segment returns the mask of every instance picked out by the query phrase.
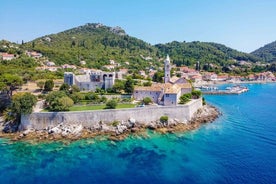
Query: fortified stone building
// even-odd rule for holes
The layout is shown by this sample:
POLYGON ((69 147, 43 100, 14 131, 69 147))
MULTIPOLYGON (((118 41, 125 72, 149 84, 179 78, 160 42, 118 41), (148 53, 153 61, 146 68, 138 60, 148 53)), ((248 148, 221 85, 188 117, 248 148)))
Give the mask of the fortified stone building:
POLYGON ((97 88, 104 89, 112 88, 115 82, 115 73, 113 72, 106 72, 100 71, 94 72, 90 71, 83 75, 75 75, 71 72, 65 72, 64 75, 64 83, 65 83, 71 86, 72 85, 76 85, 78 86, 80 90, 87 91, 95 91, 97 88))

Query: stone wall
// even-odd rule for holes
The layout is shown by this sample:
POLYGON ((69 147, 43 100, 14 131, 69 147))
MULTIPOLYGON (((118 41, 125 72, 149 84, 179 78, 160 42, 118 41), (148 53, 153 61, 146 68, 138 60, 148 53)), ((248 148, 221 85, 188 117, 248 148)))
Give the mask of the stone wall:
POLYGON ((183 105, 173 106, 168 107, 166 106, 157 106, 137 108, 125 109, 104 110, 94 111, 68 112, 43 112, 33 113, 29 115, 21 117, 21 124, 19 128, 21 130, 25 130, 31 128, 38 130, 44 129, 50 126, 56 126, 60 123, 77 124, 81 124, 85 127, 92 127, 96 123, 101 121, 104 123, 108 123, 112 122, 116 120, 121 121, 126 121, 130 118, 133 118, 137 121, 141 123, 147 123, 151 121, 159 120, 160 117, 165 115, 169 117, 170 120, 175 118, 183 122, 191 119, 193 115, 198 109, 202 107, 202 98, 197 100, 193 100, 187 104, 183 105))

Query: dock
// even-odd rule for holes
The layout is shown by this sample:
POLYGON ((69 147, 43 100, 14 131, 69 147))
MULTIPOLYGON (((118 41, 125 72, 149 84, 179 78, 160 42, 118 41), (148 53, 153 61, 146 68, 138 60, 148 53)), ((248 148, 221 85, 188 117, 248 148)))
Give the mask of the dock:
POLYGON ((239 86, 235 86, 233 87, 229 87, 225 89, 227 90, 203 90, 202 92, 203 94, 214 95, 227 95, 238 94, 236 95, 247 92, 250 90, 246 87, 239 86))

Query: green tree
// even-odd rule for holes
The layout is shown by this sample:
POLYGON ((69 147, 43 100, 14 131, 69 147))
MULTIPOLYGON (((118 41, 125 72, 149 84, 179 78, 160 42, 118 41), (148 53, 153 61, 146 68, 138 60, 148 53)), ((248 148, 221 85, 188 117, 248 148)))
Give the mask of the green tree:
POLYGON ((46 100, 45 101, 47 105, 47 108, 51 111, 61 111, 62 105, 59 101, 62 97, 66 97, 67 96, 65 92, 63 91, 54 91, 52 92, 51 92, 46 96, 46 100))
POLYGON ((59 90, 62 91, 63 91, 67 94, 71 93, 70 92, 70 86, 68 84, 64 83, 60 86, 59 90))
POLYGON ((5 74, 1 76, 0 77, 0 90, 4 90, 8 91, 8 93, 11 97, 12 95, 14 90, 18 89, 23 83, 23 82, 22 78, 16 75, 9 74, 5 74))
POLYGON ((62 96, 59 100, 58 98, 58 106, 59 104, 58 109, 60 111, 68 111, 71 106, 73 106, 74 102, 70 97, 66 96, 63 97, 62 96))
POLYGON ((23 114, 28 114, 32 113, 33 106, 36 104, 37 100, 36 96, 35 96, 30 93, 17 93, 12 97, 12 101, 11 106, 10 108, 13 115, 17 120, 20 120, 20 116, 23 114))
POLYGON ((108 101, 107 100, 106 107, 104 108, 109 109, 115 109, 117 105, 117 101, 114 99, 112 99, 108 101))
POLYGON ((112 88, 114 92, 118 93, 123 90, 125 89, 125 81, 121 80, 117 80, 116 78, 115 83, 113 86, 113 88, 112 88))
POLYGON ((158 72, 154 73, 152 81, 153 80, 155 82, 163 83, 161 82, 163 82, 164 72, 160 71, 156 71, 158 72))
POLYGON ((128 77, 125 84, 125 92, 128 93, 133 93, 134 89, 134 82, 132 78, 128 77))
POLYGON ((143 103, 146 105, 150 104, 152 101, 153 100, 149 97, 145 97, 144 99, 143 97, 143 103))
POLYGON ((69 97, 73 100, 75 104, 79 102, 80 101, 85 99, 85 95, 81 93, 72 93, 72 95, 71 93, 69 97))
POLYGON ((44 90, 47 91, 52 91, 54 86, 54 84, 53 80, 46 80, 45 84, 44 85, 44 90))
POLYGON ((78 86, 76 85, 72 85, 71 88, 71 93, 80 92, 80 90, 78 86))

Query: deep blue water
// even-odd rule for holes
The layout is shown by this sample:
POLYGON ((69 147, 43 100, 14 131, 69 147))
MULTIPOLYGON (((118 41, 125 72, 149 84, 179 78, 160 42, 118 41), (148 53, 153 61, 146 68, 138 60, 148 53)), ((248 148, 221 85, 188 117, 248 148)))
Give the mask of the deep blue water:
POLYGON ((160 135, 149 131, 149 138, 131 137, 123 141, 114 143, 106 140, 81 140, 70 144, 58 143, 52 143, 34 144, 23 142, 12 143, 7 140, 0 139, 0 183, 259 183, 276 183, 276 84, 267 84, 265 85, 248 85, 250 91, 241 95, 217 96, 205 96, 208 102, 216 106, 222 111, 223 115, 213 123, 203 125, 200 129, 186 133, 174 135, 160 135))

